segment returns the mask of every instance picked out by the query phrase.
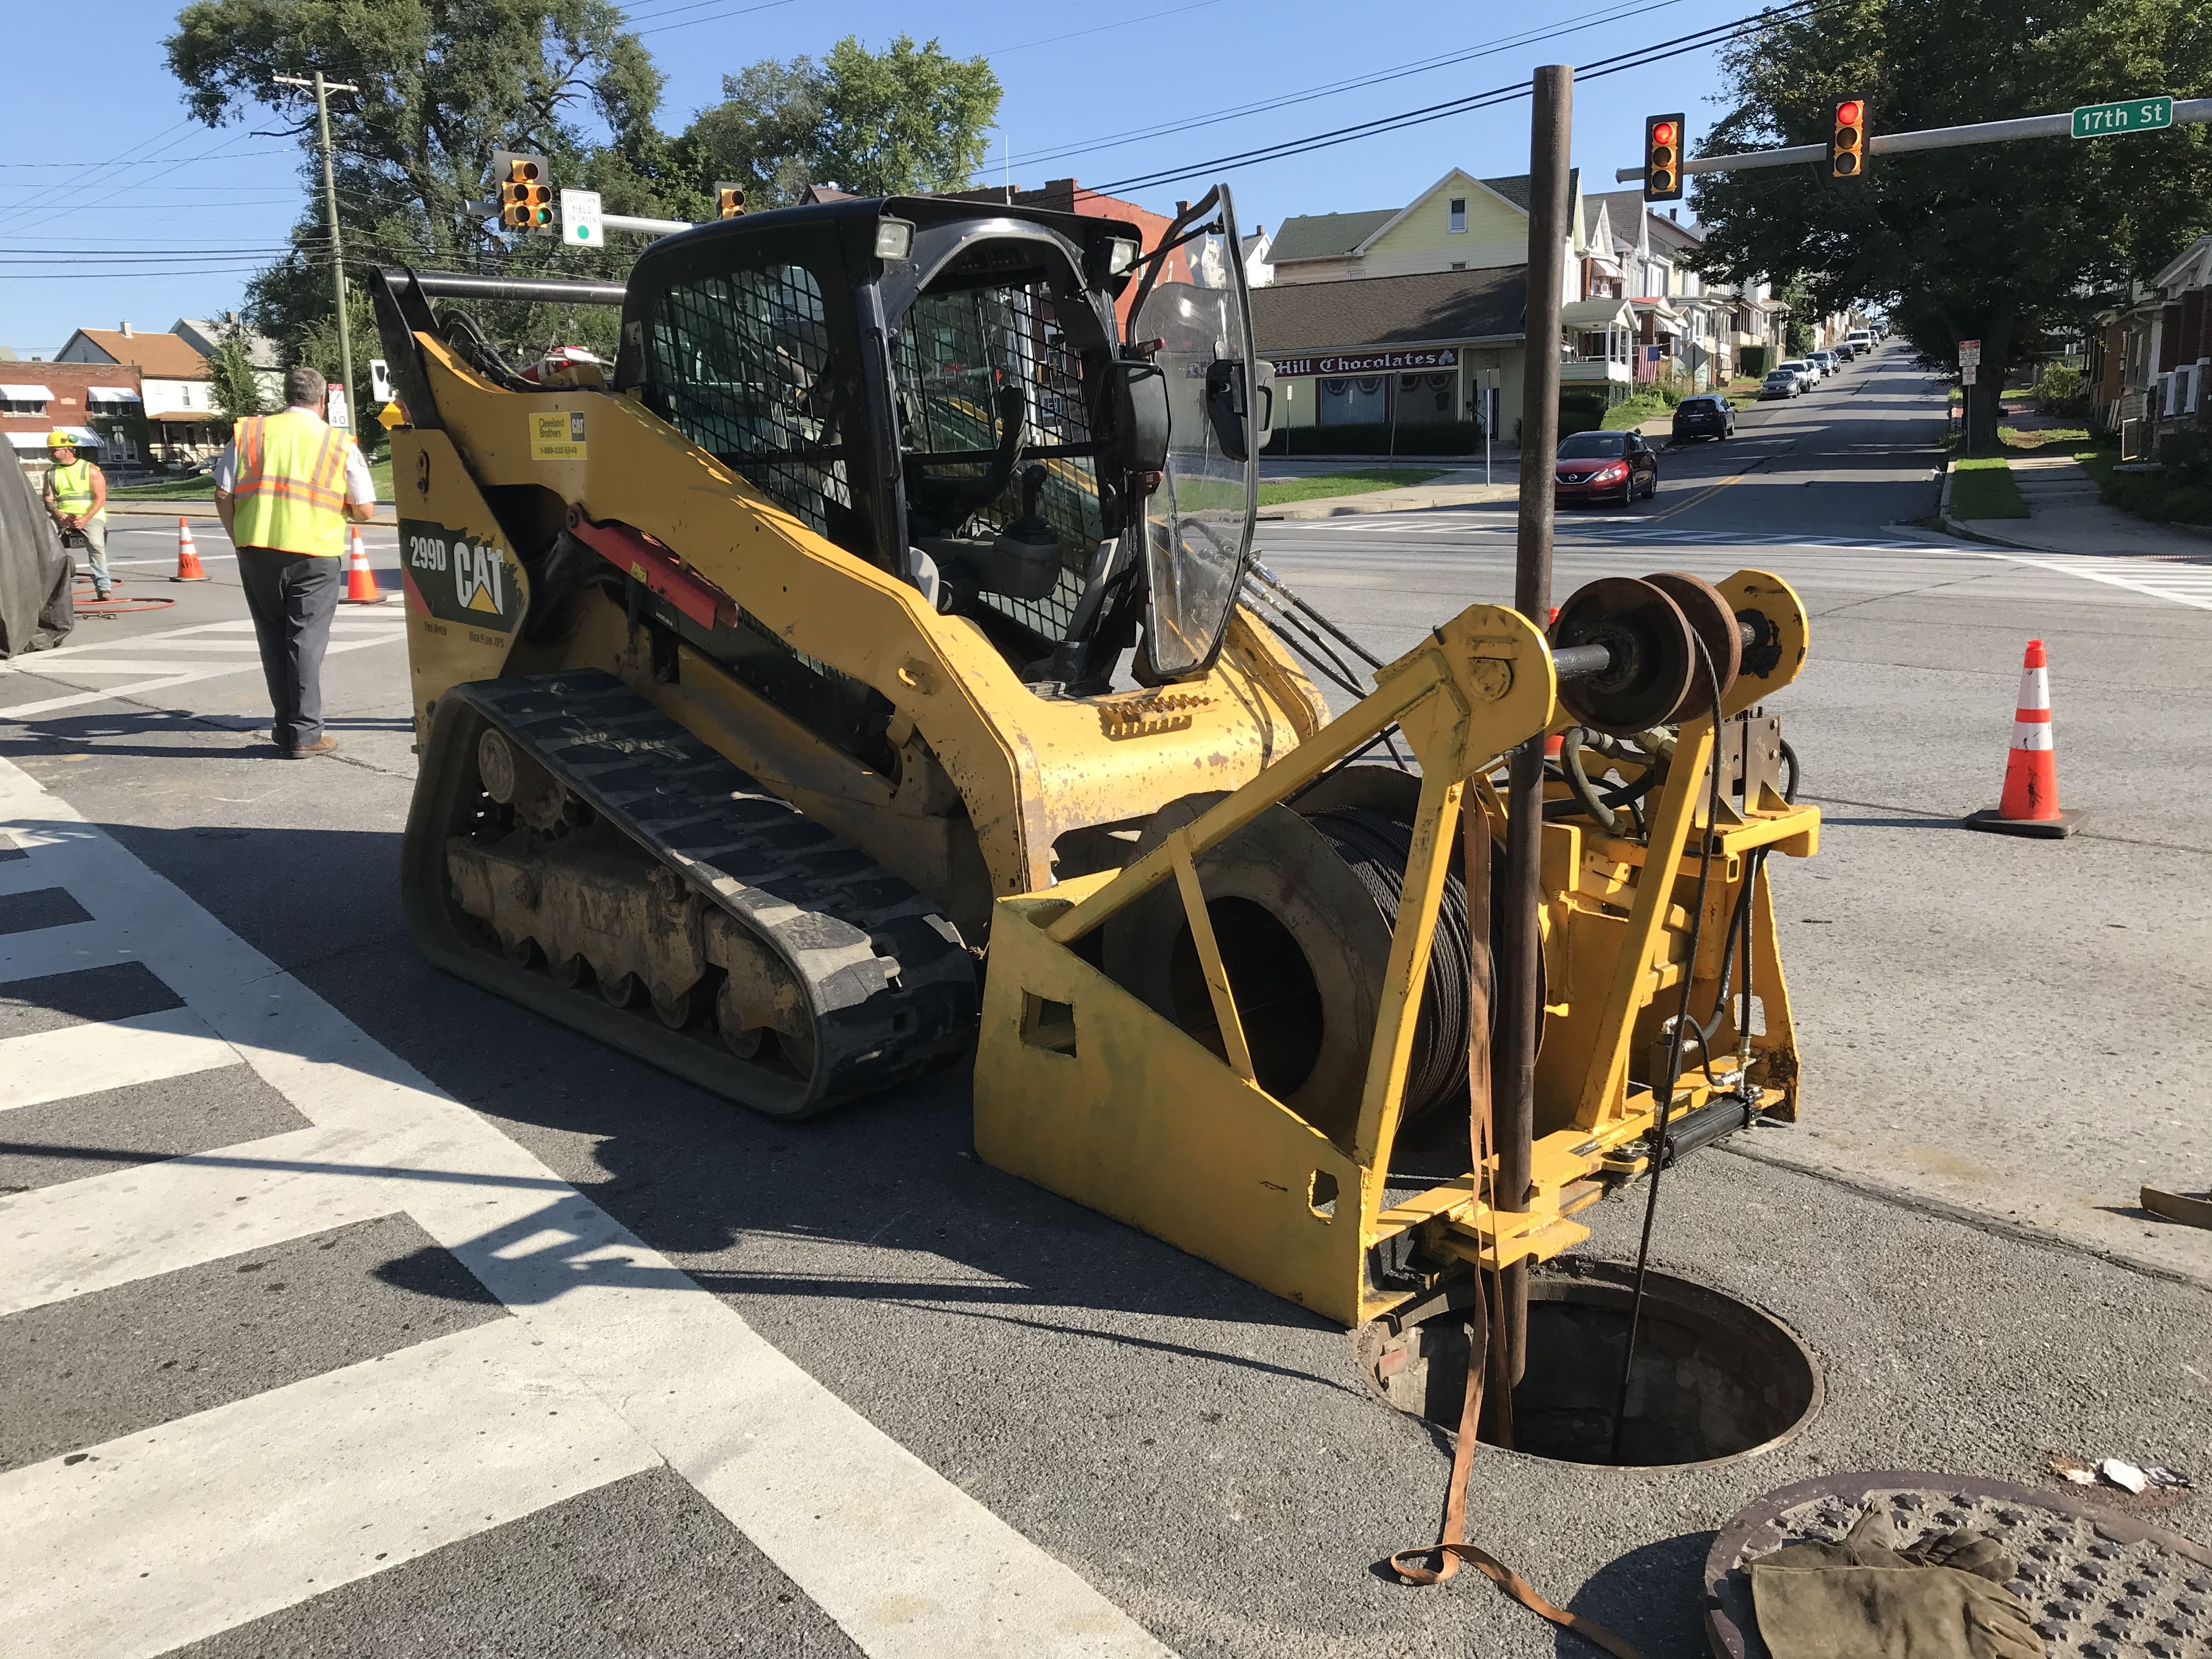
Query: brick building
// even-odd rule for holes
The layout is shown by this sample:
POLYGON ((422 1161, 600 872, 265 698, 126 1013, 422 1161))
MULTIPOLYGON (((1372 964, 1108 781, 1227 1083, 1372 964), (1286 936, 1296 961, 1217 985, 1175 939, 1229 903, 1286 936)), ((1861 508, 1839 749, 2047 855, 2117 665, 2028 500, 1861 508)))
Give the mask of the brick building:
POLYGON ((149 458, 175 465, 208 459, 218 451, 228 424, 213 402, 207 359, 186 340, 174 333, 134 331, 126 321, 118 330, 78 329, 58 354, 55 364, 75 363, 131 367, 137 371, 149 458))
POLYGON ((143 458, 143 449, 137 436, 143 408, 141 381, 131 365, 33 361, 0 363, 0 433, 39 477, 44 476, 46 434, 57 428, 69 431, 81 443, 84 455, 107 468, 132 465, 143 458))

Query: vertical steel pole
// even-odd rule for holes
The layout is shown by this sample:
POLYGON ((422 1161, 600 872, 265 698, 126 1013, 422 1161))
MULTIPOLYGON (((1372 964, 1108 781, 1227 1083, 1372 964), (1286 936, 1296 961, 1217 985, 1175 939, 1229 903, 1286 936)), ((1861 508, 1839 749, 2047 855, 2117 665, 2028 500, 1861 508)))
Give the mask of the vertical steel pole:
MULTIPOLYGON (((1523 410, 1521 426, 1518 530, 1515 607, 1541 629, 1547 625, 1552 569, 1563 300, 1570 228, 1569 166, 1573 71, 1567 64, 1537 68, 1534 76, 1524 337, 1523 410)), ((1512 756, 1508 797, 1506 960, 1498 976, 1501 1006, 1496 1064, 1498 1120, 1498 1204, 1508 1212, 1526 1211, 1531 1198, 1535 1059, 1540 1023, 1539 912, 1544 740, 1538 733, 1512 756)), ((1504 1273, 1507 1364, 1516 1382, 1525 1369, 1528 1269, 1523 1261, 1504 1273)))
POLYGON ((313 76, 319 119, 323 175, 335 288, 336 313, 349 428, 358 441, 360 433, 347 305, 346 285, 337 200, 335 189, 331 141, 327 106, 327 88, 324 74, 318 69, 313 76))

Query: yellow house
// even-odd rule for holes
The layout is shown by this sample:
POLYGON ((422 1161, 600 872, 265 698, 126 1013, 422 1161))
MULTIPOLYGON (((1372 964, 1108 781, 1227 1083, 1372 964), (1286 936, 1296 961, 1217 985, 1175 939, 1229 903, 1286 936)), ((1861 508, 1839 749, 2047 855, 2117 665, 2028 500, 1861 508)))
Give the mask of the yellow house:
MULTIPOLYGON (((1279 226, 1269 253, 1273 282, 1255 294, 1255 335, 1275 369, 1277 426, 1291 429, 1335 426, 1382 429, 1395 449, 1402 428, 1455 423, 1471 449, 1486 375, 1499 391, 1496 436, 1511 441, 1521 417, 1529 218, 1527 175, 1482 179, 1454 167, 1402 208, 1292 217, 1279 226)), ((1570 177, 1570 217, 1563 277, 1562 377, 1599 409, 1628 393, 1633 315, 1622 301, 1611 229, 1584 207, 1578 171, 1570 177)), ((1407 453, 1435 453, 1414 434, 1407 453)))
MULTIPOLYGON (((1481 179, 1455 167, 1401 209, 1292 217, 1279 226, 1270 255, 1275 285, 1523 266, 1528 261, 1528 192, 1526 174, 1481 179)), ((1570 300, 1580 299, 1578 263, 1588 252, 1578 169, 1571 177, 1570 300)))

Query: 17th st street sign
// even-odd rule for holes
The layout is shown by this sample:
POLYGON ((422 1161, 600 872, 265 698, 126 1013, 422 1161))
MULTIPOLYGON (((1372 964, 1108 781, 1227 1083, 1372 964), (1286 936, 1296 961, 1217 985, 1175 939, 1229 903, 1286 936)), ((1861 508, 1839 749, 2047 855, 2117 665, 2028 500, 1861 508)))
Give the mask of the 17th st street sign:
POLYGON ((2167 128, 2173 125, 2173 99, 2161 95, 2074 108, 2071 112, 2072 137, 2077 139, 2167 128))

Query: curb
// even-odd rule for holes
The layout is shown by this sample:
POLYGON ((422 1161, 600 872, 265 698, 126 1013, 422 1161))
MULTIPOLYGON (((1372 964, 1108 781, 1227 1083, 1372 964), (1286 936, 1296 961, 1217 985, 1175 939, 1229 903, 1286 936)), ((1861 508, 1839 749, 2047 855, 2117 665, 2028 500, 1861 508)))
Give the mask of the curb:
POLYGON ((1364 492, 1356 495, 1318 498, 1261 508, 1257 521, 1307 520, 1350 515, 1468 506, 1518 500, 1518 483, 1514 483, 1364 492))
MULTIPOLYGON (((106 510, 112 516, 167 518, 185 517, 198 520, 216 520, 219 516, 211 500, 198 498, 184 498, 173 501, 120 501, 111 499, 106 510)), ((368 522, 373 525, 389 526, 397 525, 396 507, 380 501, 375 516, 368 522)))

